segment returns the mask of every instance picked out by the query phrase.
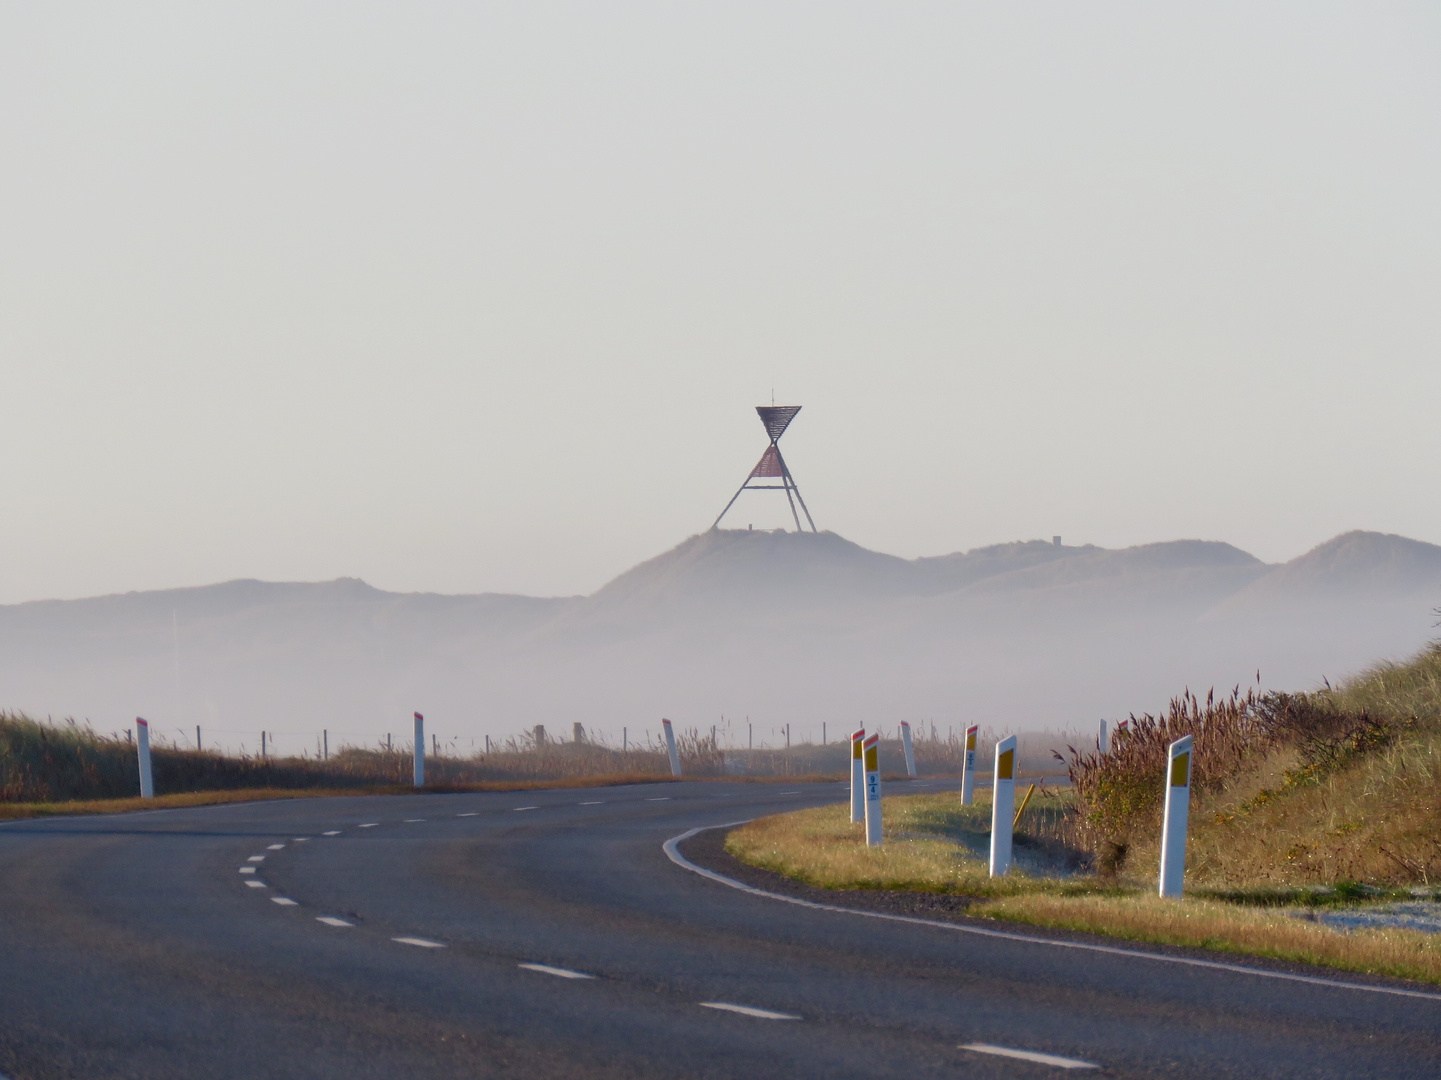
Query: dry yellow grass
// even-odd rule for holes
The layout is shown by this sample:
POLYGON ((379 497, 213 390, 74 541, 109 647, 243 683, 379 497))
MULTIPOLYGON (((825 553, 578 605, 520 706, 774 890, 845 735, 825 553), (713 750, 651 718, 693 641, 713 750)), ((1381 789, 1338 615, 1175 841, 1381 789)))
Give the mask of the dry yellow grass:
POLYGON ((1108 935, 1138 941, 1192 947, 1308 963, 1353 971, 1441 983, 1441 938, 1407 929, 1372 929, 1343 932, 1272 910, 1260 910, 1200 899, 1163 900, 1155 896, 1059 896, 1034 894, 982 900, 968 910, 970 914, 1041 926, 1108 935))
MULTIPOLYGON (((979 916, 1151 942, 1303 962, 1356 971, 1441 983, 1441 939, 1411 930, 1392 929, 1343 932, 1275 909, 1257 909, 1211 899, 1162 900, 1152 894, 1153 881, 1104 884, 1095 878, 1030 876, 1015 869, 1003 879, 990 879, 984 855, 989 827, 989 804, 961 807, 955 794, 893 797, 883 800, 884 843, 879 849, 866 848, 860 826, 849 823, 849 806, 830 806, 759 819, 729 833, 725 850, 742 861, 817 887, 838 890, 883 889, 974 897, 968 913, 979 916)), ((1046 809, 1028 811, 1020 829, 1044 827, 1046 809)))
MULTIPOLYGON (((986 800, 965 808, 954 793, 883 798, 884 844, 878 849, 866 848, 859 826, 849 823, 849 805, 821 807, 757 820, 733 830, 726 839, 726 850, 746 863, 783 874, 823 889, 891 889, 976 896, 999 896, 1038 890, 1061 894, 1107 891, 1093 880, 1030 877, 1018 870, 1003 879, 990 879, 985 855, 991 808, 986 800)), ((1026 821, 1041 822, 1049 810, 1034 799, 1026 821)))

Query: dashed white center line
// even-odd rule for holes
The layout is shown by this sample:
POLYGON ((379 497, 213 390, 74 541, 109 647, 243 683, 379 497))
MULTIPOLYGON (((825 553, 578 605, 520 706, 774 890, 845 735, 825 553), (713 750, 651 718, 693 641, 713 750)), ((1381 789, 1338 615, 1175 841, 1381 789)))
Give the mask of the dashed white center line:
POLYGON ((335 836, 340 835, 341 830, 332 830, 321 833, 324 836, 335 836))
POLYGON ((256 867, 252 866, 241 866, 238 872, 241 874, 252 874, 256 873, 256 867))
POLYGON ((292 842, 298 843, 301 842, 305 842, 312 838, 309 837, 295 837, 292 842))
POLYGON ((297 902, 292 899, 284 897, 270 897, 272 902, 282 906, 298 906, 297 902))
POLYGON ((418 823, 425 822, 427 819, 404 819, 404 823, 418 823))
POLYGON ((585 806, 601 805, 605 802, 601 800, 595 801, 587 801, 579 803, 578 805, 585 806))
POLYGON ((1033 1051, 1010 1048, 989 1044, 961 1044, 960 1049, 1032 1062, 1067 1069, 1093 1069, 1101 1067, 1094 1063, 1033 1051))
POLYGON ((412 937, 395 937, 391 940, 400 943, 425 948, 445 948, 444 944, 420 938, 412 937))
POLYGON ((245 883, 248 887, 264 889, 268 887, 265 883, 254 879, 249 879, 245 883))
POLYGON ((271 851, 284 849, 286 845, 283 843, 278 843, 276 844, 268 845, 267 850, 271 850, 271 851))
POLYGON ((797 795, 802 793, 799 791, 785 791, 777 793, 783 795, 797 795))
POLYGON ((699 1006, 713 1009, 732 1012, 755 1018, 774 1020, 801 1020, 800 1016, 753 1007, 721 1002, 700 1002, 699 1006))
POLYGON ((537 963, 519 963, 518 967, 528 970, 568 979, 588 980, 597 978, 594 975, 537 963))
POLYGON ((643 801, 671 801, 671 797, 649 797, 643 801))
POLYGON ((477 816, 479 812, 466 812, 464 813, 460 813, 455 816, 459 817, 466 817, 477 816))
POLYGON ((360 828, 366 828, 377 827, 379 823, 365 823, 358 826, 360 828))
POLYGON ((247 862, 256 863, 263 862, 267 856, 261 855, 253 855, 248 858, 247 862))
POLYGON ((512 812, 519 812, 537 809, 540 807, 532 805, 533 806, 512 807, 512 812))
POLYGON ((316 920, 326 925, 334 927, 352 927, 354 924, 346 920, 337 917, 327 916, 319 916, 316 920))

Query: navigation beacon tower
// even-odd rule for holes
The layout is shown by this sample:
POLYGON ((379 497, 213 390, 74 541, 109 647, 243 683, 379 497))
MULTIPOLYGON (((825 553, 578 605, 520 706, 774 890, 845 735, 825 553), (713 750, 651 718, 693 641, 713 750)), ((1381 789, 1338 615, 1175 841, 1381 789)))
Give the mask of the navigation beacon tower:
POLYGON ((795 482, 779 450, 778 441, 802 406, 770 406, 755 407, 771 441, 760 459, 712 525, 713 529, 718 527, 722 519, 744 490, 785 490, 798 531, 803 531, 796 508, 798 502, 813 533, 817 530, 795 482), (779 479, 779 484, 752 483, 754 480, 779 479))

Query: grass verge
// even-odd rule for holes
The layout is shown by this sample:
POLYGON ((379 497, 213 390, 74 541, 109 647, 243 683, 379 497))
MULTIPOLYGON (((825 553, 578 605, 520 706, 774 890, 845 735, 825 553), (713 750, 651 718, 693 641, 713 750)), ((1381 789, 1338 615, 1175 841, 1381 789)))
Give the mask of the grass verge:
POLYGON ((987 802, 964 808, 954 794, 891 797, 883 800, 885 844, 875 849, 866 848, 859 826, 850 824, 848 806, 830 806, 759 819, 729 832, 725 850, 743 862, 818 888, 837 890, 877 890, 954 895, 972 900, 965 910, 970 915, 1159 944, 1192 947, 1324 966, 1441 984, 1441 938, 1406 929, 1339 930, 1296 916, 1294 906, 1311 903, 1333 906, 1348 899, 1344 893, 1323 896, 1263 889, 1250 898, 1260 906, 1201 896, 1165 901, 1137 882, 1107 882, 1088 874, 1063 874, 1066 854, 1045 839, 1051 822, 1064 811, 1063 796, 1028 810, 1018 829, 1016 852, 1018 867, 1003 879, 990 879, 985 856, 991 810, 987 802), (1291 903, 1293 914, 1277 908, 1291 903))

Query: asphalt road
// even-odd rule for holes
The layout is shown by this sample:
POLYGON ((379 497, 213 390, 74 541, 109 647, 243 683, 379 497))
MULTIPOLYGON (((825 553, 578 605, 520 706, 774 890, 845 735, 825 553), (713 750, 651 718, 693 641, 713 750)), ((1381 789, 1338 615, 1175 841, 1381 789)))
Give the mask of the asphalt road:
POLYGON ((0 1072, 13 1078, 500 1077, 1038 1077, 1062 1074, 1060 1066, 963 1046, 980 1045, 1095 1064, 1104 1075, 1132 1077, 1441 1077, 1441 997, 1385 994, 1343 975, 1308 983, 1156 960, 1125 948, 1104 952, 936 926, 810 908, 744 892, 695 873, 667 858, 663 842, 689 830, 840 797, 839 787, 686 783, 542 792, 304 800, 17 823, 0 827, 0 1072))

